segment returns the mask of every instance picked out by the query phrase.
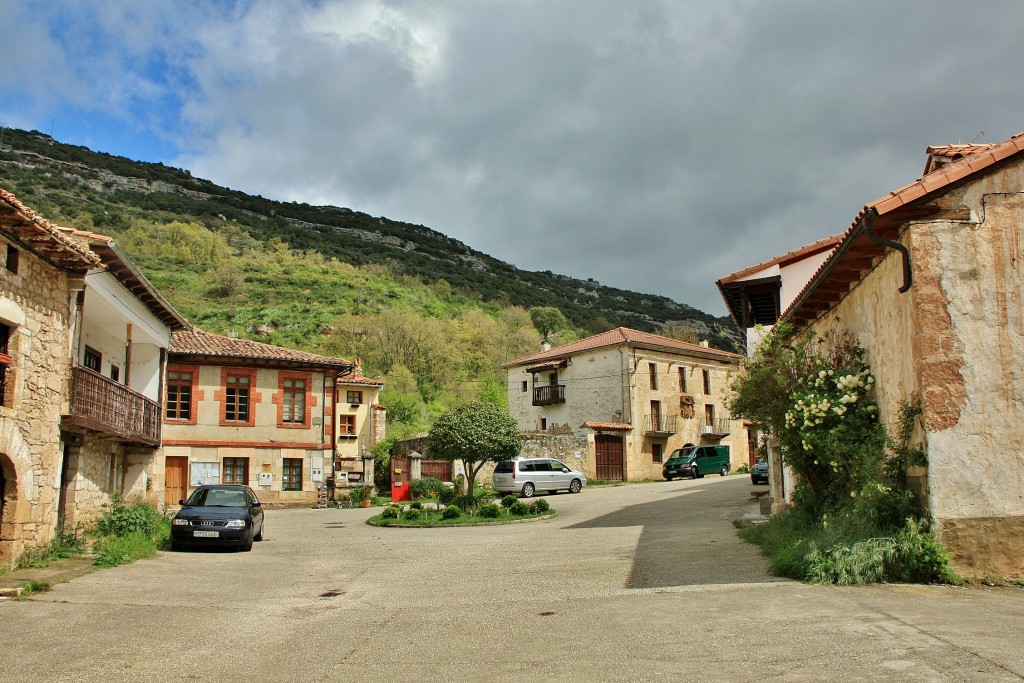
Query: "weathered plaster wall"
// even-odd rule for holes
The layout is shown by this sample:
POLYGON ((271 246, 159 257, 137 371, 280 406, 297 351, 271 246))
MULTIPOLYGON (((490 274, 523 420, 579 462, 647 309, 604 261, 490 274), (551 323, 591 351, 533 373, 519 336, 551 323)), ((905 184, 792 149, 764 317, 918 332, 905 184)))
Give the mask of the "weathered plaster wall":
POLYGON ((1018 162, 938 199, 939 206, 970 208, 971 222, 920 222, 911 224, 902 241, 911 247, 914 281, 911 291, 901 296, 896 290, 901 281, 898 255, 891 252, 833 311, 815 323, 815 330, 849 327, 868 350, 870 363, 878 379, 878 396, 883 419, 892 430, 900 401, 918 394, 924 407, 916 438, 925 441, 928 455, 928 501, 940 539, 955 552, 954 568, 968 575, 1024 576, 1024 394, 1024 368, 1019 357, 1024 345, 1024 275, 1022 271, 1024 207, 1024 166, 1018 162))

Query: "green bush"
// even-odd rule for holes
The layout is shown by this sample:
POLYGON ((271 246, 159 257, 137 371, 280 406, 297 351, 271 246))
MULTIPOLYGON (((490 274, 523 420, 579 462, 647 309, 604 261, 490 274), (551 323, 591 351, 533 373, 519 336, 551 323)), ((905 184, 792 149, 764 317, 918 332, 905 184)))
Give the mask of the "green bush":
POLYGON ((454 487, 443 486, 438 493, 438 502, 447 506, 454 502, 457 496, 454 487))
POLYGON ((501 513, 501 509, 497 504, 491 503, 487 503, 479 507, 478 513, 481 517, 492 518, 500 517, 501 513))
POLYGON ((381 517, 387 519, 398 519, 401 513, 401 508, 396 505, 388 505, 381 513, 381 517))
POLYGON ((415 509, 420 510, 424 507, 420 501, 415 501, 411 503, 410 504, 410 509, 415 509))
POLYGON ((121 537, 137 533, 141 533, 150 536, 158 534, 161 526, 166 524, 167 520, 165 516, 160 514, 154 507, 141 498, 137 498, 128 505, 120 496, 115 495, 110 503, 109 508, 97 521, 97 532, 102 535, 109 535, 121 537))
POLYGON ((514 515, 520 516, 524 516, 530 513, 530 508, 525 502, 517 501, 509 508, 509 512, 514 515))
POLYGON ((420 520, 423 516, 423 510, 415 508, 410 508, 402 513, 402 518, 408 520, 413 521, 420 520))
POLYGON ((442 517, 445 519, 455 519, 459 518, 462 514, 462 510, 458 507, 454 505, 450 505, 443 510, 442 517))
POLYGON ((537 499, 530 504, 530 508, 531 512, 535 514, 539 514, 544 513, 550 510, 550 506, 546 499, 537 499))
POLYGON ((444 486, 443 482, 437 478, 429 477, 424 477, 414 480, 410 484, 411 491, 414 498, 421 498, 434 497, 438 495, 444 486))
POLYGON ((506 508, 509 508, 517 502, 518 500, 517 496, 511 494, 504 496, 501 500, 501 505, 506 508))

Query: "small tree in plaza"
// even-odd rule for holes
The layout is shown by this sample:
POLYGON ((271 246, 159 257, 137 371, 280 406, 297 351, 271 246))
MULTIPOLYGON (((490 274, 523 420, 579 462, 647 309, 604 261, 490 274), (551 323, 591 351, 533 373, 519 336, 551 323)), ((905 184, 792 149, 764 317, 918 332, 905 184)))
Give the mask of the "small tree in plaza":
POLYGON ((487 403, 468 403, 443 414, 436 420, 429 434, 428 447, 432 457, 462 462, 467 479, 467 495, 472 496, 476 476, 485 463, 512 458, 519 454, 522 440, 516 423, 506 411, 496 405, 487 403))

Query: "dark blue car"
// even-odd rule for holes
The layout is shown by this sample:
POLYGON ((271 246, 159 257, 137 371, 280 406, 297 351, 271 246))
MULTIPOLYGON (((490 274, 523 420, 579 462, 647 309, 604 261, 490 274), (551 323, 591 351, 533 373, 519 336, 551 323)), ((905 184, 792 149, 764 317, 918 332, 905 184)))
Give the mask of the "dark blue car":
POLYGON ((179 501, 183 506, 172 520, 171 547, 176 550, 188 545, 233 546, 245 551, 251 550, 254 541, 262 541, 264 529, 264 514, 261 504, 250 487, 239 485, 204 485, 197 488, 186 501, 179 501))

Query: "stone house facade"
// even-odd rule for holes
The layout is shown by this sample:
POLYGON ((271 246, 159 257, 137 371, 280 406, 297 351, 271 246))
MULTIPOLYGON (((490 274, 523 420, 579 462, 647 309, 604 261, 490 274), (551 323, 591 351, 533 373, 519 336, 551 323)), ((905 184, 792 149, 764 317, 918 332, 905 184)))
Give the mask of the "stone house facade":
POLYGON ((687 444, 720 444, 730 446, 733 470, 749 462, 752 452, 745 425, 728 417, 723 400, 742 357, 736 354, 627 328, 620 328, 506 363, 510 413, 525 434, 586 436, 586 452, 576 448, 559 456, 594 479, 631 481, 661 478, 662 464, 673 451, 687 444))
POLYGON ((175 332, 172 337, 165 394, 164 433, 158 491, 160 502, 171 506, 186 498, 191 489, 203 483, 245 484, 253 488, 262 501, 272 504, 309 504, 317 499, 317 490, 333 477, 339 442, 335 437, 337 380, 352 373, 356 366, 353 362, 195 330, 175 332))
POLYGON ((1024 398, 1024 375, 1019 355, 1024 346, 1024 229, 1024 133, 998 144, 929 147, 924 176, 864 207, 829 257, 781 316, 799 328, 822 333, 848 328, 866 349, 876 380, 880 414, 892 433, 902 401, 920 401, 922 411, 914 437, 927 450, 928 466, 912 472, 940 540, 954 551, 953 567, 967 576, 1024 577, 1024 398))
POLYGON ((108 237, 61 228, 36 215, 8 193, 0 190, 0 231, 5 257, 0 297, 0 370, 3 400, 0 417, 0 562, 11 563, 26 549, 49 542, 61 528, 68 530, 95 520, 114 496, 146 493, 147 471, 159 440, 159 392, 165 350, 171 327, 188 325, 161 298, 108 237))
POLYGON ((352 374, 337 379, 337 417, 335 467, 335 480, 338 488, 372 481, 372 448, 384 440, 386 427, 386 411, 379 401, 379 395, 384 383, 363 376, 357 360, 357 365, 352 374))

